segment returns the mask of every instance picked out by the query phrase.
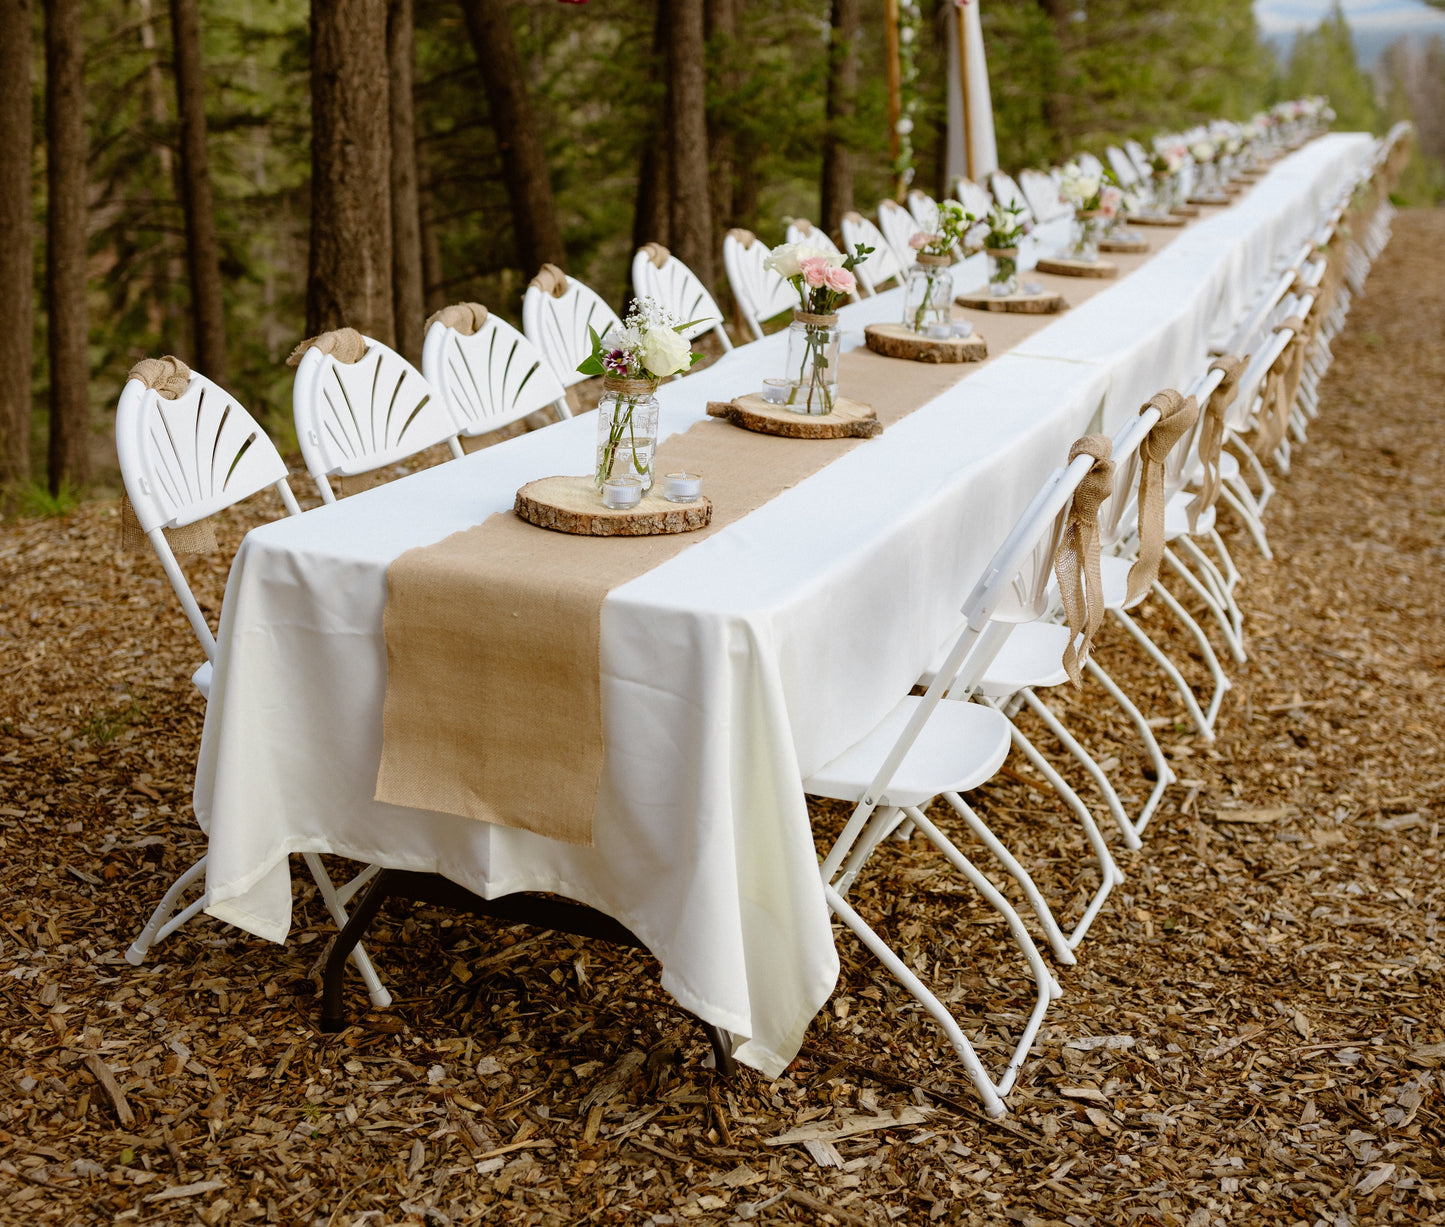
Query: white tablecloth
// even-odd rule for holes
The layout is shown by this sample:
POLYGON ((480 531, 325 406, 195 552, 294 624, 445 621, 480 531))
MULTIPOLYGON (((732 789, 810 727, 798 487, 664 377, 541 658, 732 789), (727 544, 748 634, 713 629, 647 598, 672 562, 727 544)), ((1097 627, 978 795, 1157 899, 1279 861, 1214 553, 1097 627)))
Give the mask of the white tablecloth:
MULTIPOLYGON (((486 898, 527 889, 556 892, 597 908, 627 925, 661 961, 663 985, 684 1007, 739 1037, 738 1058, 773 1076, 787 1064, 836 981, 837 961, 800 780, 864 734, 909 687, 956 622, 959 602, 982 565, 1072 438, 1090 428, 1111 430, 1153 392, 1202 370, 1220 310, 1239 311, 1278 257, 1294 247, 1371 152, 1370 137, 1337 134, 1317 141, 1280 163, 1239 205, 1193 228, 1153 261, 866 444, 741 520, 611 593, 602 607, 602 671, 607 763, 590 849, 568 846, 516 830, 373 802, 387 664, 381 630, 388 564, 406 549, 436 541, 511 506, 516 488, 539 475, 588 470, 596 423, 585 415, 250 533, 239 550, 228 585, 196 781, 195 811, 208 833, 207 912, 274 942, 286 939, 292 907, 287 853, 309 849, 446 876, 486 898)), ((782 364, 782 337, 741 347, 711 367, 661 388, 663 435, 684 430, 704 416, 706 402, 751 390, 782 364)), ((896 291, 845 310, 845 327, 896 315, 896 291)))

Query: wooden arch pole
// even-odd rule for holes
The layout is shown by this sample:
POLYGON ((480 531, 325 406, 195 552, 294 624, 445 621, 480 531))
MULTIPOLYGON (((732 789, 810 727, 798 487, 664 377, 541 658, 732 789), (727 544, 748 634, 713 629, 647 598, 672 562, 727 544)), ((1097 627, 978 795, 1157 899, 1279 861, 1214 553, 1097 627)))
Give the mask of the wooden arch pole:
MULTIPOLYGON (((888 96, 889 138, 892 164, 896 168, 901 152, 899 125, 902 115, 902 89, 899 30, 899 9, 898 0, 885 0, 884 9, 886 76, 888 96)), ((894 175, 894 198, 900 202, 904 199, 905 185, 895 168, 894 175)))
POLYGON ((974 128, 970 107, 970 82, 965 7, 956 3, 954 7, 960 75, 960 87, 962 99, 962 117, 965 159, 965 174, 970 181, 977 182, 974 128))

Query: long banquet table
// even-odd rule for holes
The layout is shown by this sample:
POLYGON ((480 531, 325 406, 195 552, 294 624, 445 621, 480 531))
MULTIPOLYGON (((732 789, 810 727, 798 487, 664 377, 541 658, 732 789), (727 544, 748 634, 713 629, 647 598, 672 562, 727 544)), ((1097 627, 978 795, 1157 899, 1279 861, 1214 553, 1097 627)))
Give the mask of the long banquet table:
MULTIPOLYGON (((1112 431, 1153 392, 1195 376, 1276 261, 1309 238, 1323 213, 1369 160, 1372 137, 1340 133, 1319 138, 1282 160, 1237 202, 1180 232, 1159 254, 821 471, 609 594, 602 606, 600 662, 607 760, 594 818, 595 846, 579 847, 473 820, 374 802, 387 667, 382 625, 390 561, 511 507, 515 489, 536 477, 589 469, 596 425, 586 414, 249 533, 237 554, 226 593, 195 787, 195 811, 209 838, 206 912, 269 940, 285 941, 292 917, 288 853, 309 850, 445 876, 487 899, 520 891, 553 891, 615 917, 659 958, 664 986, 682 1006, 735 1036, 737 1058, 773 1076, 786 1066, 836 982, 838 963, 800 780, 866 733, 906 691, 956 624, 959 600, 1069 440, 1090 429, 1112 431)), ((660 390, 664 438, 704 418, 706 402, 753 390, 782 365, 782 336, 770 336, 660 390)), ((898 290, 844 308, 844 325, 856 345, 866 322, 896 318, 898 290)))

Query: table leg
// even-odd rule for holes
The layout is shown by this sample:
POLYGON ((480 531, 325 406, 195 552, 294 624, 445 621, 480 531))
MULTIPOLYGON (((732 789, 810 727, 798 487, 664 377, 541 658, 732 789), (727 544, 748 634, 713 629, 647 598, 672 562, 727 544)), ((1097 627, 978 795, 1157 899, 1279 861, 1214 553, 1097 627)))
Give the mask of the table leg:
MULTIPOLYGON (((346 1027, 342 977, 349 953, 358 944, 385 901, 394 897, 461 910, 513 924, 525 924, 639 949, 644 945, 627 927, 593 908, 564 899, 524 893, 487 900, 439 875, 383 868, 370 883, 332 946, 323 973, 321 1029, 330 1034, 346 1027)), ((721 1029, 699 1020, 710 1042, 717 1070, 728 1077, 736 1070, 728 1037, 721 1029)))

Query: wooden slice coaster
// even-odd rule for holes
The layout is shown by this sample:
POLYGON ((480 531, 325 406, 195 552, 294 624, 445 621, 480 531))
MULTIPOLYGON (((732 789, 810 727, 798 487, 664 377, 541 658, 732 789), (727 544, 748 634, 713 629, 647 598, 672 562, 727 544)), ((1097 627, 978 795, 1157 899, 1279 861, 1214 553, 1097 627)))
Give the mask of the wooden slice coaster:
POLYGON ((605 507, 591 476, 553 476, 529 482, 517 491, 514 512, 521 518, 539 527, 569 534, 602 537, 629 537, 674 534, 698 530, 710 524, 712 505, 705 495, 689 505, 668 502, 657 487, 645 493, 638 507, 624 510, 605 507))
POLYGON ((1186 218, 1195 218, 1199 216, 1200 212, 1198 205, 1192 204, 1175 205, 1171 209, 1171 214, 1186 218))
POLYGON ((1149 241, 1141 235, 1130 235, 1101 239, 1099 245, 1100 251, 1115 253, 1143 253, 1149 250, 1149 241))
POLYGON ((1231 203, 1231 197, 1224 192, 1191 195, 1186 199, 1189 206, 1216 206, 1227 205, 1231 203))
POLYGON ((1105 279, 1115 277, 1118 273, 1118 266, 1111 261, 1099 260, 1091 262, 1062 258, 1039 258, 1036 264, 1037 272, 1076 277, 1101 278, 1105 279))
POLYGON ((1064 310, 1068 304, 1061 294, 1053 293, 1024 294, 1020 293, 1006 296, 992 296, 985 285, 982 291, 957 295, 954 302, 961 307, 994 312, 1034 314, 1051 314, 1064 310))
POLYGON ((865 327, 865 341, 869 349, 884 356, 936 364, 980 361, 987 357, 987 345, 984 338, 975 333, 969 336, 941 339, 924 336, 900 324, 870 324, 865 327))
POLYGON ((1174 214, 1148 213, 1130 214, 1129 221, 1130 225, 1165 227, 1183 227, 1186 223, 1187 219, 1184 215, 1174 214))
POLYGON ((877 419, 872 406, 840 396, 835 400, 833 412, 825 415, 798 414, 781 405, 772 404, 754 393, 727 402, 709 401, 707 407, 708 415, 726 420, 739 427, 754 432, 790 438, 809 439, 870 438, 882 434, 883 426, 877 419))

